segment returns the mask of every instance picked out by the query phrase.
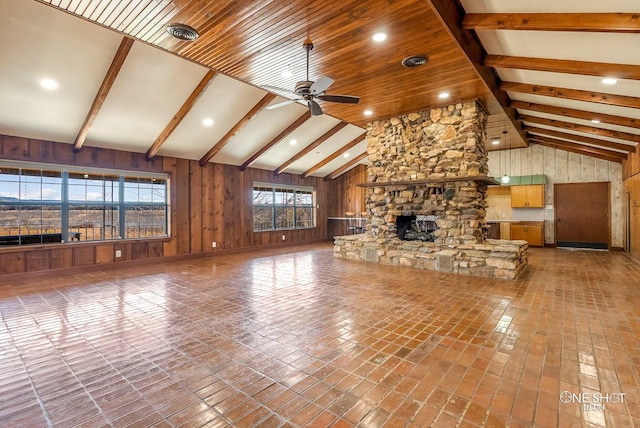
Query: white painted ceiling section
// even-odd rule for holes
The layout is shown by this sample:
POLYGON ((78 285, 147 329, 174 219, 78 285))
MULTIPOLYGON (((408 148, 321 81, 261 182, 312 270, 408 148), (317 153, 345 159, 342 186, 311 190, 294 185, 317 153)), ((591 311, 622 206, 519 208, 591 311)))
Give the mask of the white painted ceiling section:
MULTIPOLYGON (((73 144, 123 38, 121 34, 31 0, 0 0, 0 133, 73 144), (55 90, 44 90, 39 83, 42 78, 54 79, 60 86, 55 90)), ((89 146, 146 153, 209 70, 202 66, 141 42, 135 41, 86 138, 84 145, 89 146)), ((209 84, 186 116, 160 148, 157 154, 194 160, 199 160, 241 120, 268 92, 219 73, 209 84), (212 126, 203 125, 203 119, 213 119, 212 126)), ((294 103, 274 110, 261 110, 235 134, 211 161, 239 166, 307 111, 306 106, 294 103)), ((328 115, 312 117, 256 160, 251 167, 274 170, 341 122, 328 115), (294 145, 289 144, 292 139, 298 142, 294 145)), ((366 131, 362 128, 349 124, 308 154, 286 168, 285 172, 303 173, 366 131)), ((349 151, 350 157, 339 156, 311 175, 327 176, 366 150, 366 143, 361 143, 349 151)), ((162 7, 162 2, 149 1, 147 7, 162 7)), ((276 97, 271 104, 282 102, 286 98, 276 97)))

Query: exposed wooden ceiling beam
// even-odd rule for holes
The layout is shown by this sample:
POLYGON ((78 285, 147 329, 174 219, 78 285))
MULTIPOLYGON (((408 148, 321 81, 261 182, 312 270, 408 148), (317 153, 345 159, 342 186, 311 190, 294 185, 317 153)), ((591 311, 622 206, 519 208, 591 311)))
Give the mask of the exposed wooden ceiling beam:
POLYGON ((234 125, 233 128, 228 131, 223 138, 216 143, 199 161, 200 166, 203 166, 217 154, 230 140, 253 116, 269 104, 277 95, 268 92, 257 104, 234 125))
POLYGON ((329 156, 318 163, 302 174, 303 177, 305 178, 311 175, 311 174, 354 147, 361 142, 366 138, 366 134, 357 137, 347 144, 339 149, 329 156))
POLYGON ((240 169, 243 171, 248 167, 260 157, 288 135, 298 128, 304 123, 311 117, 311 113, 308 109, 303 115, 299 117, 296 121, 292 123, 270 141, 262 147, 241 165, 240 169))
POLYGON ((640 108, 640 98, 627 96, 588 91, 528 84, 524 83, 508 82, 502 82, 499 88, 508 91, 545 96, 597 103, 616 106, 633 108, 637 109, 640 108))
POLYGON ((353 167, 368 156, 368 153, 365 151, 359 155, 354 158, 350 161, 342 166, 331 173, 324 177, 324 180, 334 179, 353 167))
POLYGON ((629 153, 635 151, 635 146, 618 143, 600 139, 567 133, 551 130, 529 126, 525 126, 524 130, 530 134, 541 135, 552 137, 567 141, 568 140, 575 143, 604 147, 629 153))
POLYGON ((543 145, 577 153, 619 163, 628 158, 624 154, 617 152, 609 151, 604 149, 600 149, 559 140, 540 136, 531 136, 530 138, 532 143, 543 145))
POLYGON ((146 153, 146 158, 149 160, 156 155, 160 148, 181 122, 193 107, 209 85, 218 74, 215 70, 209 70, 177 112, 163 130, 146 153))
POLYGON ((83 145, 87 135, 105 100, 123 65, 134 42, 134 40, 128 37, 124 37, 119 46, 109 68, 97 93, 85 119, 74 142, 74 151, 79 151, 83 145))
POLYGON ((515 110, 509 106, 509 97, 505 90, 500 89, 501 80, 493 68, 484 65, 483 60, 487 54, 473 31, 460 27, 466 14, 459 1, 453 0, 427 0, 427 3, 438 17, 443 26, 471 63, 479 77, 483 80, 503 109, 505 113, 526 144, 527 145, 526 134, 520 130, 517 123, 515 110))
POLYGON ((276 175, 281 173, 294 162, 300 159, 309 153, 332 136, 348 125, 348 123, 344 122, 340 122, 335 126, 316 140, 292 157, 275 170, 276 175))
POLYGON ((156 155, 160 148, 181 122, 186 116, 201 96, 212 81, 218 74, 215 70, 209 70, 187 99, 173 117, 148 150, 146 154, 147 161, 151 159, 156 155))
POLYGON ((613 77, 624 79, 640 80, 640 66, 636 65, 620 64, 552 59, 509 56, 497 55, 487 55, 484 60, 484 65, 489 67, 540 71, 584 75, 606 77, 613 77))
POLYGON ((640 119, 629 118, 625 117, 587 111, 547 105, 518 101, 511 101, 510 106, 516 109, 519 109, 533 111, 561 116, 564 116, 591 121, 592 120, 598 120, 602 123, 636 128, 640 129, 640 119))
POLYGON ((604 137, 626 140, 635 143, 640 143, 640 135, 589 126, 556 120, 527 115, 519 115, 518 119, 525 122, 564 129, 583 133, 592 134, 604 137))
POLYGON ((485 14, 467 14, 462 22, 462 28, 476 30, 525 30, 548 31, 574 31, 628 33, 640 33, 640 14, 636 13, 487 13, 485 14))

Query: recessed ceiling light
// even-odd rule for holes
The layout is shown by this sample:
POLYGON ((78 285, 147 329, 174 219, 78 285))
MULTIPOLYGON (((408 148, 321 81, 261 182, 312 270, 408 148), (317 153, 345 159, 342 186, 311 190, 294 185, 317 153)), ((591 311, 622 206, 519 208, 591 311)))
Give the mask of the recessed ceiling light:
POLYGON ((371 116, 373 114, 372 110, 366 109, 368 110, 366 110, 362 113, 366 116, 371 116))
POLYGON ((40 81, 40 85, 44 88, 48 90, 55 90, 58 88, 58 84, 55 80, 46 78, 40 81))
POLYGON ((603 78, 602 81, 603 84, 608 85, 613 85, 617 83, 617 79, 613 78, 603 78))
POLYGON ((349 153, 347 152, 348 153, 344 153, 343 156, 344 158, 348 158, 349 157, 349 153))
POLYGON ((202 122, 204 126, 209 127, 213 125, 214 124, 214 120, 211 118, 204 118, 202 122))
POLYGON ((285 70, 281 73, 282 77, 286 78, 290 78, 293 77, 293 73, 289 70, 287 70, 289 69, 285 70))
POLYGON ((595 124, 597 124, 601 123, 601 121, 597 119, 592 119, 591 122, 595 124))
POLYGON ((290 140, 289 144, 292 145, 292 146, 297 144, 297 140, 295 139, 291 139, 293 140, 290 140))
POLYGON ((498 145, 500 143, 500 139, 498 138, 494 139, 493 138, 492 144, 494 145, 498 145))
POLYGON ((373 35, 372 38, 374 41, 379 42, 385 41, 387 38, 387 34, 382 32, 378 32, 373 35))
POLYGON ((440 99, 444 99, 449 98, 450 94, 447 92, 442 92, 438 94, 438 96, 440 99))

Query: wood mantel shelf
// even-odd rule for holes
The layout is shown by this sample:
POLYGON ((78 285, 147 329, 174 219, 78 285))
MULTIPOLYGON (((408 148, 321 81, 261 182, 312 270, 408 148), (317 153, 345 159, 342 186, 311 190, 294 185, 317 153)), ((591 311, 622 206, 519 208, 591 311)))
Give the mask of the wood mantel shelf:
POLYGON ((469 176, 467 177, 454 177, 434 179, 421 179, 400 181, 396 181, 363 183, 355 184, 359 187, 382 187, 398 185, 419 185, 444 184, 452 182, 471 181, 480 182, 492 185, 501 184, 492 177, 484 176, 469 176))

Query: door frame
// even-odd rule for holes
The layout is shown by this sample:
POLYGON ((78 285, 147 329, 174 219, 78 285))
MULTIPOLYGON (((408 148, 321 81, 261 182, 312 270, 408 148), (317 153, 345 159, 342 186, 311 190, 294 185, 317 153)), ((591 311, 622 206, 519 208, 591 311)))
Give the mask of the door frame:
MULTIPOLYGON (((567 183, 554 183, 554 244, 557 249, 558 245, 558 208, 557 210, 558 204, 556 187, 559 185, 586 184, 594 184, 607 183, 607 238, 606 249, 609 250, 611 249, 611 181, 602 182, 589 182, 567 183)), ((584 247, 588 249, 592 247, 584 247)))

